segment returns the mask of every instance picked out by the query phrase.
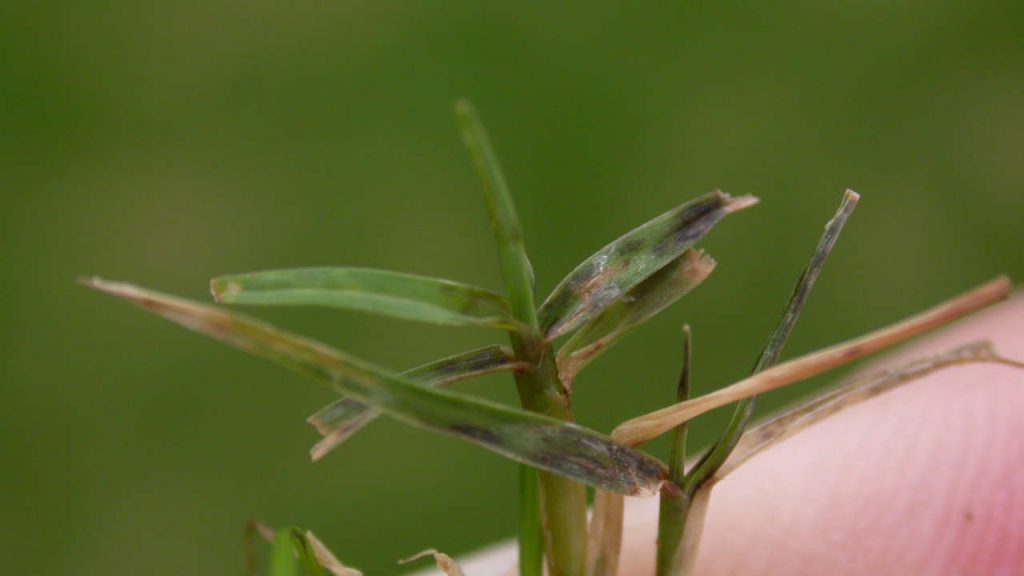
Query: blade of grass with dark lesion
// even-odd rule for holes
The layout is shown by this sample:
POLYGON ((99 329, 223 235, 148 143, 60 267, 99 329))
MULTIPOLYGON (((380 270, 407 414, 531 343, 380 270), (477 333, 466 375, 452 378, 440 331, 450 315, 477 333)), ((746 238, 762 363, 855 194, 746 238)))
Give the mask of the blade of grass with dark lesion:
MULTIPOLYGON (((540 330, 534 299, 534 278, 525 247, 521 226, 502 170, 485 129, 473 105, 466 99, 456 102, 456 112, 464 140, 479 174, 488 215, 497 243, 501 269, 514 319, 526 326, 523 331, 509 334, 516 359, 530 364, 531 369, 516 373, 517 392, 524 408, 567 422, 574 421, 569 393, 560 381, 550 344, 540 330)), ((542 472, 536 475, 520 473, 519 480, 529 482, 536 478, 540 488, 522 486, 519 494, 536 499, 522 501, 520 515, 520 540, 534 542, 538 531, 542 532, 550 576, 580 576, 584 568, 586 519, 586 492, 583 486, 568 479, 542 472), (535 517, 534 509, 540 507, 541 525, 529 527, 528 522, 535 517)), ((521 547, 520 576, 541 576, 541 568, 535 557, 527 554, 528 546, 521 547)))
MULTIPOLYGON (((770 337, 755 365, 753 373, 758 373, 776 364, 822 269, 848 219, 852 215, 860 196, 851 190, 846 190, 835 216, 826 224, 824 232, 805 269, 796 283, 784 313, 770 337)), ((725 432, 716 443, 697 465, 687 483, 686 489, 690 492, 706 480, 726 459, 744 432, 756 407, 757 395, 739 402, 725 432)))
POLYGON ((449 391, 426 388, 389 371, 331 348, 324 344, 279 330, 265 323, 223 310, 129 285, 92 278, 83 281, 89 286, 129 301, 169 320, 252 354, 269 360, 327 385, 338 392, 370 405, 407 424, 470 441, 511 459, 609 490, 638 495, 651 494, 658 489, 667 472, 659 462, 637 451, 625 448, 596 432, 541 415, 484 401, 449 391))
POLYGON ((705 280, 717 265, 714 259, 699 250, 690 249, 636 286, 577 330, 558 351, 557 360, 561 379, 569 387, 581 369, 630 332, 665 309, 705 280))
MULTIPOLYGON (((684 473, 682 447, 675 446, 672 458, 675 470, 674 479, 662 486, 662 507, 660 511, 657 571, 660 576, 675 576, 686 571, 692 561, 693 549, 699 539, 693 535, 703 527, 687 521, 694 505, 693 495, 702 483, 693 479, 703 473, 702 466, 714 460, 706 455, 689 474, 684 473)), ((795 323, 821 268, 858 199, 855 193, 847 191, 836 214, 825 227, 825 231, 795 288, 782 318, 774 330, 755 367, 755 373, 773 364, 777 359, 795 323)), ((654 436, 633 433, 636 427, 631 420, 613 431, 613 438, 627 446, 636 447, 649 440, 654 436)), ((731 442, 733 434, 742 434, 746 420, 732 423, 726 433, 709 453, 714 455, 720 444, 731 442)), ((686 433, 678 427, 684 426, 689 419, 679 419, 670 426, 660 430, 660 434, 674 428, 674 433, 686 433)), ((754 407, 741 402, 736 413, 747 414, 754 407)), ((683 372, 686 382, 679 387, 688 392, 688 362, 683 372)), ((608 538, 609 545, 618 546, 621 540, 608 538)), ((685 405, 688 401, 682 400, 676 406, 685 405)), ((696 508, 702 511, 706 501, 696 508)), ((618 555, 618 549, 608 553, 618 555)), ((614 495, 608 497, 622 500, 614 495)))
MULTIPOLYGON (((686 420, 680 420, 663 429, 659 429, 659 434, 673 428, 672 463, 669 470, 670 479, 662 487, 662 500, 659 512, 656 570, 658 575, 674 575, 685 569, 688 560, 687 534, 692 535, 692 528, 687 529, 687 518, 693 507, 693 491, 688 489, 689 478, 684 471, 686 420)), ((614 576, 622 543, 623 498, 616 494, 598 492, 595 502, 595 522, 597 535, 593 536, 591 557, 598 560, 589 576, 614 576)), ((823 258, 813 258, 804 274, 781 322, 768 346, 782 344, 798 315, 806 294, 817 275, 817 271, 823 258)), ((683 367, 676 396, 681 396, 679 405, 685 404, 689 393, 689 357, 690 339, 688 329, 685 335, 683 367)), ((637 447, 654 437, 634 434, 634 429, 625 424, 615 429, 612 438, 626 446, 637 447)), ((839 213, 845 215, 841 218, 840 229, 856 199, 855 195, 847 194, 839 213)), ((829 223, 824 236, 830 237, 829 230, 836 232, 834 223, 829 223)), ((702 508, 697 506, 698 512, 702 513, 702 508)), ((831 246, 829 242, 825 255, 831 246)))
MULTIPOLYGON (((500 346, 490 346, 438 360, 403 372, 401 376, 426 387, 445 386, 471 378, 493 373, 528 368, 522 363, 516 361, 510 350, 500 346)), ((340 398, 313 414, 307 420, 323 437, 310 451, 312 460, 316 462, 379 416, 380 411, 351 398, 340 398)))
POLYGON ((217 277, 211 281, 211 291, 218 302, 229 304, 302 306, 307 305, 323 306, 357 311, 400 319, 452 326, 482 326, 509 330, 518 329, 519 323, 513 320, 508 303, 504 297, 483 289, 451 281, 383 270, 339 267, 322 267, 265 271, 217 277))
POLYGON ((617 239, 588 258, 559 283, 543 304, 539 312, 540 327, 548 339, 553 339, 578 327, 624 296, 648 278, 682 255, 685 251, 705 236, 717 222, 727 215, 753 205, 758 200, 751 196, 733 197, 717 190, 686 203, 655 218, 617 239))

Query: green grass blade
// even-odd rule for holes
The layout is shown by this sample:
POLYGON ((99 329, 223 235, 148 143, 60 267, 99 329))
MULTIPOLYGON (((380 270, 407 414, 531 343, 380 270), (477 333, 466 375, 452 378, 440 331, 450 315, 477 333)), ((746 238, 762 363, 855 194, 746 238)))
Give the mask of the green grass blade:
POLYGON ((449 391, 426 388, 389 371, 350 356, 318 342, 281 331, 265 323, 223 310, 127 285, 94 279, 84 281, 89 286, 127 300, 166 319, 257 356, 265 358, 330 386, 338 392, 376 407, 403 423, 470 441, 516 461, 608 490, 633 495, 651 495, 659 488, 667 473, 660 462, 635 450, 628 449, 593 431, 548 417, 476 399, 449 391))
MULTIPOLYGON (((484 348, 463 353, 426 364, 401 373, 403 377, 428 387, 439 387, 474 377, 505 370, 513 370, 520 366, 512 356, 511 352, 499 345, 484 348)), ((340 398, 309 417, 307 421, 325 437, 311 449, 312 460, 317 461, 353 435, 380 415, 380 411, 352 398, 340 398)))
POLYGON ((571 384, 580 370, 630 332, 665 309, 702 282, 714 269, 716 262, 699 250, 690 249, 636 286, 581 327, 558 351, 557 361, 562 381, 571 384))
POLYGON ((463 139, 472 157, 481 180, 489 219, 497 241, 503 278, 510 300, 514 317, 532 327, 536 327, 536 313, 533 290, 533 271, 526 252, 521 225, 502 170, 485 129, 475 108, 469 100, 461 99, 456 102, 455 110, 462 132, 463 139))
POLYGON ((323 572, 308 541, 302 531, 295 528, 288 528, 277 531, 271 544, 270 559, 268 567, 268 576, 321 576, 323 572))
MULTIPOLYGON (((753 373, 761 372, 776 363, 824 264, 832 250, 848 219, 859 201, 859 196, 851 190, 847 190, 835 215, 828 223, 806 267, 793 290, 788 305, 754 367, 753 373)), ((755 396, 739 402, 724 433, 710 450, 706 453, 688 476, 685 483, 687 493, 691 494, 713 474, 723 464, 737 444, 752 416, 757 400, 755 396)))
MULTIPOLYGON (((691 498, 683 491, 682 487, 685 477, 685 464, 687 453, 688 422, 684 422, 672 430, 669 464, 669 481, 664 485, 660 495, 656 563, 656 576, 677 576, 681 570, 683 546, 683 536, 691 498)), ((692 332, 687 324, 684 328, 683 361, 676 393, 676 402, 682 402, 689 398, 691 385, 690 380, 692 361, 692 332)))
POLYGON ((550 340, 576 328, 622 297, 646 279, 660 270, 705 236, 716 223, 728 214, 753 205, 758 200, 751 196, 733 198, 717 190, 691 201, 661 215, 622 236, 588 258, 558 284, 542 305, 539 314, 540 327, 550 340))
POLYGON ((352 310, 401 319, 451 326, 482 326, 509 329, 517 327, 504 297, 483 289, 451 281, 381 270, 337 267, 324 267, 265 271, 219 277, 211 280, 211 291, 218 302, 230 304, 269 305, 316 305, 352 310))

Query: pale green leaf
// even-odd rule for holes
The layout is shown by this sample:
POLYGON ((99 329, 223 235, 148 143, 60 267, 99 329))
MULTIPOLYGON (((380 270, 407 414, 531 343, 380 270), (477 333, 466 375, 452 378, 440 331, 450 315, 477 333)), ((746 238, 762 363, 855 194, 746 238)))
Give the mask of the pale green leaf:
POLYGON ((483 326, 510 329, 517 327, 504 297, 483 289, 451 281, 381 270, 337 267, 324 267, 265 271, 217 277, 211 281, 211 291, 218 302, 230 304, 265 305, 317 305, 357 311, 395 318, 452 326, 483 326))

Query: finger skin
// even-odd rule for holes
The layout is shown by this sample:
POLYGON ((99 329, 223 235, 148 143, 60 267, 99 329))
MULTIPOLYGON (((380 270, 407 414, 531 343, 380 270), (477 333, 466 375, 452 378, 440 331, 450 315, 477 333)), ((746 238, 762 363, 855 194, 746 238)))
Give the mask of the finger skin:
MULTIPOLYGON (((946 369, 884 394, 812 426, 750 460, 714 489, 696 571, 699 576, 747 574, 772 575, 918 575, 947 576, 1024 575, 1024 370, 987 363, 946 369)), ((1024 293, 924 339, 861 372, 895 365, 981 339, 990 339, 1003 356, 1024 361, 1024 293)), ((620 575, 654 575, 658 502, 652 499, 627 499, 620 575)), ((504 574, 514 565, 515 543, 504 544, 469 557, 462 565, 467 574, 504 574)))
MULTIPOLYGON (((955 367, 934 374, 876 398, 811 427, 751 460, 714 489, 696 571, 701 576, 744 574, 917 575, 1024 575, 1024 371, 1006 366, 987 364, 955 367)), ((966 320, 951 329, 921 340, 908 350, 882 361, 880 365, 894 365, 978 339, 990 339, 1003 356, 1024 360, 1024 295, 1016 295, 1012 300, 966 320)), ((653 574, 656 503, 636 501, 627 522, 629 563, 622 566, 622 574, 653 574)))

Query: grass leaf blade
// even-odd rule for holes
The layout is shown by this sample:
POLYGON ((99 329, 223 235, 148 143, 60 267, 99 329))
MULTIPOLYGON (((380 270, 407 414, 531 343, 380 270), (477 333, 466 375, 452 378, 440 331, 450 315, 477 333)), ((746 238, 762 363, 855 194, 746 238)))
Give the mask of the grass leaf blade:
POLYGON ((489 219, 498 244, 501 269, 514 317, 532 327, 536 326, 536 311, 534 301, 534 282, 532 268, 527 255, 521 225, 505 177, 486 131, 475 108, 468 99, 461 99, 456 102, 455 110, 462 132, 463 139, 472 157, 481 181, 489 219))
POLYGON ((268 576, 321 576, 323 572, 312 547, 303 532, 295 528, 287 528, 277 531, 271 544, 270 559, 268 569, 268 576))
POLYGON ((557 360, 561 379, 567 386, 571 384, 580 370, 623 337, 662 311, 704 281, 717 265, 714 259, 699 250, 688 249, 683 254, 630 290, 626 295, 607 307, 599 314, 581 326, 559 350, 557 360))
POLYGON ((757 454, 815 424, 870 399, 943 369, 959 365, 978 363, 994 363, 1024 369, 1024 364, 1001 356, 992 348, 991 342, 983 341, 961 345, 946 352, 914 360, 904 365, 860 378, 827 390, 756 425, 744 434, 727 460, 714 475, 712 481, 720 481, 757 454))
MULTIPOLYGON (((427 387, 439 387, 474 377, 505 370, 514 370, 520 366, 508 350, 500 346, 490 346, 484 348, 463 353, 423 365, 401 373, 403 377, 427 387)), ((340 398, 311 415, 307 421, 325 437, 311 449, 312 460, 317 461, 379 416, 381 411, 351 398, 340 398)))
POLYGON ((656 217, 612 242, 585 260, 555 287, 540 309, 539 318, 541 328, 550 340, 576 328, 616 301, 650 276, 663 268, 707 234, 716 223, 728 214, 755 204, 758 200, 751 195, 735 198, 716 190, 656 217))
MULTIPOLYGON (((684 557, 683 539, 691 500, 682 488, 685 477, 685 462, 687 454, 688 423, 684 422, 672 430, 669 461, 669 481, 664 484, 660 495, 656 563, 656 576, 675 576, 680 573, 684 557)), ((686 324, 683 328, 684 339, 683 348, 683 361, 676 393, 676 402, 688 400, 691 387, 690 378, 692 363, 692 331, 686 324)))
POLYGON ((516 328, 505 297, 483 289, 451 281, 382 270, 338 267, 321 267, 264 271, 218 277, 211 281, 211 291, 218 302, 230 304, 265 305, 317 305, 357 311, 383 316, 449 326, 483 326, 507 329, 516 328))
POLYGON ((638 445, 651 440, 677 425, 714 409, 809 378, 875 353, 952 322, 1008 297, 1012 285, 1007 277, 1001 276, 989 282, 913 316, 881 329, 809 354, 781 363, 714 392, 652 412, 630 420, 617 427, 611 437, 623 445, 638 445))
POLYGON ((219 309, 132 286, 93 278, 84 282, 89 286, 124 299, 176 323, 255 355, 272 361, 330 386, 339 392, 376 407, 405 423, 472 442, 516 461, 608 490, 633 495, 652 495, 659 488, 667 473, 660 462, 635 450, 624 447, 596 432, 548 417, 446 391, 427 388, 315 341, 281 331, 265 323, 219 309))
MULTIPOLYGON (((756 374, 776 364, 822 269, 849 218, 859 202, 859 195, 851 190, 846 190, 836 213, 829 221, 810 259, 795 286, 783 315, 777 324, 752 371, 756 374)), ((690 494, 723 464, 741 437, 752 416, 757 400, 755 396, 739 402, 723 435, 703 458, 686 481, 687 490, 690 494)))

